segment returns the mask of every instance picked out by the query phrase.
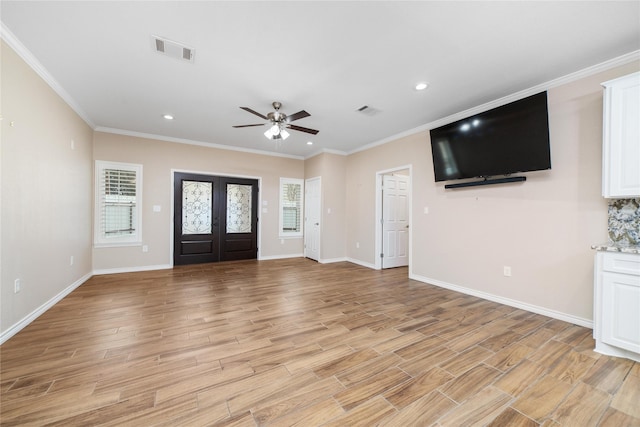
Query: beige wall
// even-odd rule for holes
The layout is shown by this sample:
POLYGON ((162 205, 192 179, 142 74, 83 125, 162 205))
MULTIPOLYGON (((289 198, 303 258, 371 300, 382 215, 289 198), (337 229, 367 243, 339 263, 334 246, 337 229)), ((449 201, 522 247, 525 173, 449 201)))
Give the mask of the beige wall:
POLYGON ((321 218, 322 222, 321 231, 320 262, 327 262, 344 260, 346 256, 346 190, 345 186, 346 178, 346 156, 330 153, 323 153, 310 158, 305 161, 305 179, 321 177, 321 201, 322 211, 321 218))
POLYGON ((206 147, 105 133, 95 132, 93 153, 95 160, 113 161, 143 164, 143 185, 142 230, 143 244, 148 246, 148 252, 144 253, 141 246, 106 248, 94 248, 93 253, 93 269, 101 272, 122 269, 164 267, 171 265, 172 202, 172 170, 195 172, 214 175, 243 176, 261 179, 259 223, 260 232, 259 243, 259 257, 301 256, 303 249, 302 238, 280 240, 278 236, 279 177, 304 178, 304 164, 302 160, 206 147), (161 206, 161 212, 153 212, 153 205, 161 206))
POLYGON ((474 293, 517 302, 587 322, 592 319, 594 253, 589 246, 607 240, 607 204, 601 195, 602 81, 632 72, 640 68, 636 62, 549 90, 549 106, 552 170, 528 173, 525 183, 445 190, 443 183, 434 183, 428 130, 349 156, 347 160, 347 256, 370 264, 374 262, 375 172, 407 164, 412 164, 412 195, 413 207, 411 275, 425 281, 462 287, 474 293), (503 276, 503 265, 512 267, 512 277, 503 276), (360 242, 360 249, 355 248, 355 242, 360 242), (426 206, 430 213, 423 214, 426 206))
MULTIPOLYGON (((375 236, 376 202, 375 198, 376 186, 376 173, 412 165, 412 193, 414 212, 416 195, 427 181, 427 172, 431 167, 430 153, 428 145, 428 133, 422 132, 367 150, 350 155, 347 159, 346 189, 347 193, 347 257, 367 265, 374 266, 376 253, 375 236)), ((414 239, 421 238, 412 230, 414 239)))
POLYGON ((1 46, 2 61, 1 78, 1 162, 1 272, 0 333, 5 334, 27 317, 91 273, 92 187, 92 131, 46 83, 8 46, 3 42, 1 46), (20 278, 22 283, 22 291, 14 294, 14 280, 20 278), (71 255, 75 259, 70 266, 71 255))

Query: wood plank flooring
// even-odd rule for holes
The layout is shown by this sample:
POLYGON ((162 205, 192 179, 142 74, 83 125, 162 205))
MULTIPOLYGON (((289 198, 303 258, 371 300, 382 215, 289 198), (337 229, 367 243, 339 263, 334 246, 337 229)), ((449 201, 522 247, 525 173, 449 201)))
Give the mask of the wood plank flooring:
POLYGON ((348 263, 321 265, 304 258, 267 261, 246 261, 178 267, 172 270, 95 276, 0 347, 0 421, 2 425, 105 426, 455 426, 472 425, 507 426, 640 426, 640 364, 628 360, 603 356, 592 351, 594 344, 590 329, 410 280, 406 268, 376 271, 348 263))

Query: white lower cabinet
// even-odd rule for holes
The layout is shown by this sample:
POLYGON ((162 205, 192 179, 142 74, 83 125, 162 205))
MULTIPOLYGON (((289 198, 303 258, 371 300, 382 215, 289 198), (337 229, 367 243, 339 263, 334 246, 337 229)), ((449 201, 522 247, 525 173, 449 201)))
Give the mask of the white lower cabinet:
POLYGON ((640 362, 640 255, 610 252, 598 252, 596 256, 594 309, 594 337, 596 341, 596 351, 604 354, 628 358, 640 362))

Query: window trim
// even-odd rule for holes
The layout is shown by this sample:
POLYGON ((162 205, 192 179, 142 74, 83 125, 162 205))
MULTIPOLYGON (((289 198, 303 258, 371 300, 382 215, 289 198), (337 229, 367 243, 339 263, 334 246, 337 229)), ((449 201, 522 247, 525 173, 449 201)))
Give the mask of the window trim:
POLYGON ((292 238, 303 238, 304 216, 304 179, 286 178, 280 177, 279 193, 279 204, 278 208, 279 212, 279 238, 283 239, 292 238), (300 186, 300 192, 299 203, 297 207, 299 209, 300 221, 299 231, 286 231, 283 229, 284 225, 284 213, 285 207, 283 202, 284 200, 283 188, 285 184, 296 184, 300 186))
POLYGON ((142 244, 142 178, 143 166, 139 164, 125 163, 108 161, 96 160, 94 174, 95 187, 94 214, 94 247, 113 247, 138 246, 142 244), (100 225, 102 225, 101 216, 104 204, 101 183, 101 179, 105 169, 115 169, 125 171, 132 171, 136 173, 136 190, 135 213, 136 218, 135 225, 135 233, 130 235, 114 237, 105 237, 100 225))

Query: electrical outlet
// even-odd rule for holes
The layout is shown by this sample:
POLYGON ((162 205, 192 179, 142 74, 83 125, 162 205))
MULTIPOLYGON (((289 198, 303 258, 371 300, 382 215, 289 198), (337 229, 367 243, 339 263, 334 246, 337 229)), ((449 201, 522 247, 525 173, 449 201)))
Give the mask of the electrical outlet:
POLYGON ((511 267, 509 266, 504 266, 503 268, 503 272, 504 276, 511 277, 512 275, 511 267))
POLYGON ((70 257, 70 266, 73 266, 74 264, 74 257, 72 254, 70 257))
POLYGON ((143 245, 142 248, 142 252, 146 252, 144 253, 148 252, 148 245, 143 245))
POLYGON ((360 247, 360 243, 358 242, 356 242, 356 248, 359 249, 360 247))
POLYGON ((17 278, 19 279, 15 279, 14 284, 14 293, 19 293, 21 290, 21 279, 17 278))

